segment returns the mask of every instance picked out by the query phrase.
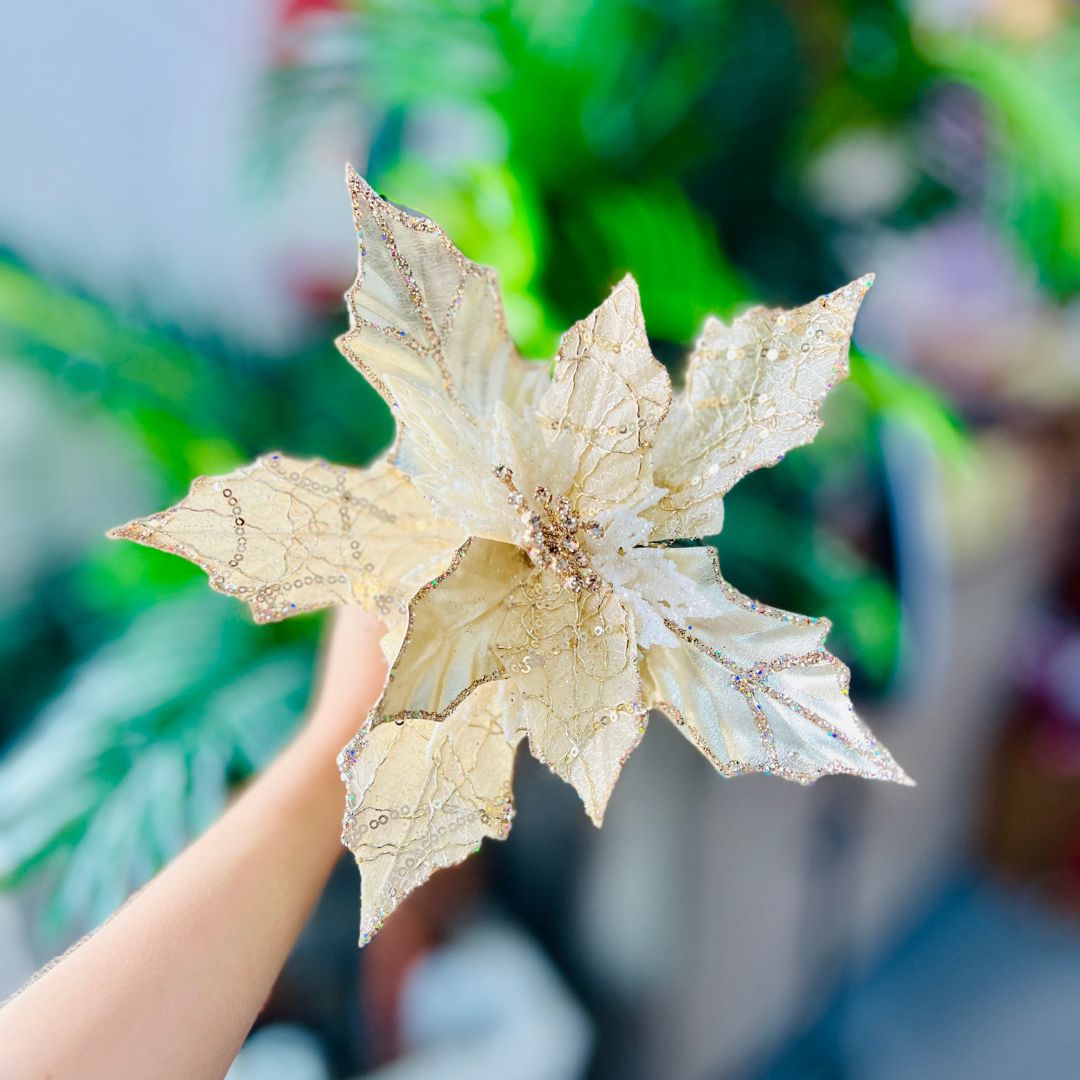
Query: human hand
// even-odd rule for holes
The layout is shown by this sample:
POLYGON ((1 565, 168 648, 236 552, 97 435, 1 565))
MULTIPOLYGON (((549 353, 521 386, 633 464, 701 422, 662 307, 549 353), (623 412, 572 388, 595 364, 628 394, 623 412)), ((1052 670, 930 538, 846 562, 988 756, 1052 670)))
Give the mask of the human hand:
POLYGON ((356 734, 382 691, 388 668, 379 642, 387 630, 378 618, 355 606, 346 606, 335 611, 321 651, 319 678, 309 717, 308 732, 333 745, 335 753, 356 734))

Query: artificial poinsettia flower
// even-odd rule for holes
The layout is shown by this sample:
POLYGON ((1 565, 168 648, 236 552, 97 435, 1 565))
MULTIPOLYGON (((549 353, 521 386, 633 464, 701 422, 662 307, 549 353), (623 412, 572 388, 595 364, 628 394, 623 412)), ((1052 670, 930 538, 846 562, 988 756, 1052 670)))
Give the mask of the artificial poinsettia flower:
POLYGON ((187 501, 159 516, 125 526, 118 534, 182 553, 207 568, 215 587, 247 599, 264 620, 331 603, 361 603, 388 615, 405 610, 386 646, 394 659, 385 690, 364 727, 339 758, 348 793, 343 833, 362 870, 361 944, 400 900, 438 868, 462 860, 485 837, 505 837, 513 812, 511 786, 514 751, 519 740, 577 790, 598 825, 623 763, 641 739, 650 708, 662 709, 725 776, 759 771, 806 783, 831 772, 910 782, 850 709, 846 668, 823 648, 829 624, 757 604, 723 582, 712 547, 668 547, 668 541, 712 535, 722 526, 723 496, 740 477, 814 437, 821 399, 846 370, 851 329, 869 278, 789 312, 755 308, 729 326, 711 318, 691 355, 684 390, 673 399, 669 378, 649 348, 636 284, 627 276, 600 307, 564 335, 553 370, 520 360, 507 333, 494 273, 467 260, 434 222, 383 200, 350 169, 348 178, 360 248, 359 275, 347 295, 351 326, 338 347, 387 400, 398 422, 398 439, 386 459, 365 471, 271 457, 228 477, 198 481, 187 501))
MULTIPOLYGON (((352 326, 338 345, 390 402, 401 431, 395 460, 439 516, 470 534, 449 567, 410 601, 408 628, 384 692, 366 727, 341 757, 353 804, 346 816, 346 839, 359 854, 396 868, 394 889, 364 888, 361 940, 366 940, 407 890, 486 835, 503 835, 510 817, 471 795, 468 806, 403 806, 399 821, 373 797, 372 739, 388 747, 383 768, 398 767, 388 720, 400 731, 422 723, 448 741, 482 717, 485 732, 498 714, 509 745, 526 736, 531 752, 577 789, 591 818, 599 825, 622 764, 640 741, 650 708, 662 709, 724 775, 761 771, 805 783, 832 772, 911 782, 850 709, 847 669, 823 647, 829 623, 757 604, 723 582, 712 547, 667 547, 667 541, 713 535, 722 525, 723 496, 742 475, 811 440, 820 426, 819 407, 829 388, 846 374, 851 330, 871 278, 864 278, 792 312, 755 308, 730 325, 710 318, 690 357, 684 390, 673 399, 667 373, 650 352, 636 284, 627 276, 598 309, 564 335, 550 381, 514 364, 498 308, 438 227, 381 199, 362 179, 349 173, 355 220, 361 239, 361 270, 348 298, 352 326), (426 835, 429 854, 406 867, 396 835, 386 830, 380 856, 369 830, 401 828, 405 820, 426 835), (437 842, 444 829, 462 833, 453 849, 437 842)), ((511 761, 500 746, 499 782, 509 782, 511 761)))

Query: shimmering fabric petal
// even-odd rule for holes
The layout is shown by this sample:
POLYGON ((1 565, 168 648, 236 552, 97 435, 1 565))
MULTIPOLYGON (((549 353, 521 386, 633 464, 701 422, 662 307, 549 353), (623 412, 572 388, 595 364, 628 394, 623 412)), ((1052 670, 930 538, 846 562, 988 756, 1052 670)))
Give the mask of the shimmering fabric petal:
POLYGON ((445 573, 421 589, 409 604, 408 630, 382 696, 372 712, 375 723, 408 718, 443 719, 481 683, 504 677, 502 667, 493 647, 507 612, 509 599, 520 583, 529 577, 533 569, 524 555, 516 546, 475 538, 464 544, 445 573))
POLYGON ((867 276, 793 311, 755 307, 729 325, 710 317, 689 359, 685 388, 675 397, 669 417, 661 427, 654 455, 655 481, 669 491, 649 515, 656 523, 652 540, 716 535, 723 525, 723 495, 747 472, 776 463, 790 450, 811 441, 820 428, 819 408, 829 389, 847 375, 850 338, 855 318, 873 278, 867 276))
POLYGON ((522 726, 528 736, 531 753, 577 790, 592 821, 598 826, 623 763, 641 739, 646 719, 637 667, 637 650, 633 622, 612 591, 571 593, 549 572, 536 571, 518 585, 507 601, 508 610, 494 646, 514 690, 522 726))
POLYGON ((678 648, 653 647, 645 653, 642 669, 649 705, 664 711, 724 775, 763 772, 805 783, 834 772, 905 783, 911 781, 855 715, 847 695, 848 670, 824 648, 829 621, 806 618, 756 603, 736 591, 721 578, 714 549, 688 548, 670 551, 687 575, 697 579, 723 613, 684 624, 667 623, 682 640, 678 648))
POLYGON ((399 902, 441 868, 458 864, 474 852, 483 838, 504 839, 509 833, 513 810, 511 785, 515 747, 504 737, 505 690, 503 684, 486 684, 443 722, 421 719, 366 727, 343 751, 338 760, 347 789, 347 804, 341 840, 353 853, 361 873, 360 945, 366 944, 399 902))
POLYGON ((681 623, 721 613, 716 601, 701 585, 699 581, 683 572, 678 550, 659 547, 628 548, 623 555, 605 553, 603 557, 594 557, 594 563, 601 576, 611 584, 620 600, 632 614, 637 633, 637 645, 644 650, 654 645, 679 646, 680 640, 667 625, 667 619, 681 623))
POLYGON ((334 605, 357 604, 391 622, 404 616, 406 603, 420 583, 445 569, 464 537, 459 528, 434 516, 428 503, 412 487, 407 477, 384 459, 364 470, 272 453, 227 475, 196 478, 187 497, 171 508, 112 530, 109 534, 180 555, 207 571, 212 588, 247 602, 257 622, 274 622, 298 613, 334 605))
MULTIPOLYGON (((456 408, 460 422, 471 423, 491 414, 497 401, 525 404, 545 377, 534 365, 520 360, 508 333, 495 272, 464 257, 439 226, 427 218, 386 201, 350 168, 347 177, 360 249, 357 279, 346 295, 351 327, 338 341, 339 349, 393 405, 399 404, 384 380, 388 374, 414 386, 434 389, 456 408)), ((399 417, 408 426, 409 415, 404 409, 399 417)))
POLYGON ((540 419, 553 437, 566 431, 572 436, 577 458, 577 473, 572 491, 582 516, 601 519, 628 504, 636 502, 652 488, 651 448, 671 400, 671 385, 665 369, 654 359, 649 346, 636 282, 628 274, 596 310, 569 330, 562 338, 552 383, 540 403, 540 419))
MULTIPOLYGON (((462 422, 452 406, 438 391, 430 387, 420 387, 388 375, 386 381, 410 418, 397 447, 394 462, 409 475, 415 488, 427 497, 435 514, 459 525, 466 535, 511 542, 516 528, 516 516, 507 503, 505 489, 496 479, 493 470, 496 463, 490 444, 493 419, 476 426, 462 422)), ((507 406, 499 405, 501 413, 507 406)))

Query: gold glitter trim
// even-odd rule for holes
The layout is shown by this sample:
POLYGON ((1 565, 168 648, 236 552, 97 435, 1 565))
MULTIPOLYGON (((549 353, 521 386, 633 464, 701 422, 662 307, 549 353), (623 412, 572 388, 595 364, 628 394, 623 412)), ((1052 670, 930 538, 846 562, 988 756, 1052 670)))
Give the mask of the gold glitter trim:
MULTIPOLYGON (((764 772, 801 783, 809 783, 825 775, 842 773, 906 784, 913 783, 852 710, 847 719, 861 738, 852 737, 811 707, 769 682, 770 677, 805 669, 831 671, 840 694, 847 697, 850 674, 845 665, 825 649, 824 641, 830 626, 828 620, 808 618, 759 603, 738 592, 722 578, 715 548, 672 549, 706 557, 715 585, 719 586, 728 600, 747 612, 794 626, 813 627, 816 648, 808 652, 786 653, 747 664, 731 658, 720 641, 712 642, 667 618, 665 625, 683 641, 725 672, 730 686, 744 698, 765 756, 762 763, 720 759, 679 706, 657 691, 650 700, 650 705, 665 712, 723 775, 731 776, 751 772, 764 772), (841 748, 867 762, 862 768, 834 758, 819 766, 793 765, 789 755, 783 756, 760 699, 768 699, 821 731, 841 748)), ((651 649, 644 662, 650 669, 649 682, 658 690, 653 664, 663 671, 663 648, 653 657, 651 649)))
POLYGON ((459 864, 476 851, 484 838, 502 840, 508 836, 515 810, 511 786, 517 739, 508 742, 504 732, 506 689, 497 684, 480 692, 445 721, 411 720, 400 725, 379 725, 365 730, 344 749, 338 760, 346 791, 346 807, 342 824, 342 841, 352 852, 362 875, 359 945, 366 945, 397 905, 441 868, 459 864))
POLYGON ((506 598, 532 570, 524 553, 516 546, 472 537, 458 548, 445 571, 419 589, 408 603, 405 634, 381 696, 370 713, 370 725, 414 719, 443 721, 480 686, 506 677, 493 648, 495 632, 504 616, 506 598), (445 612, 445 618, 462 619, 475 640, 469 640, 445 620, 443 610, 425 608, 435 591, 451 578, 461 594, 445 612), (460 684, 462 688, 449 700, 441 701, 447 692, 445 669, 434 667, 439 656, 450 662, 488 669, 460 684), (418 647, 426 650, 418 661, 416 651, 418 647))

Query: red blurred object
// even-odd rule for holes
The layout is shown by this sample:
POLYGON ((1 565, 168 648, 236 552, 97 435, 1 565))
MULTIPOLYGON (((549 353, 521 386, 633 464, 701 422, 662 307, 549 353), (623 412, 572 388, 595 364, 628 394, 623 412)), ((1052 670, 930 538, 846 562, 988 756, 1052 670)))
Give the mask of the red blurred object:
POLYGON ((298 66, 304 62, 310 47, 310 33, 320 24, 335 24, 347 17, 347 7, 339 0, 285 0, 279 10, 275 23, 270 67, 274 69, 286 69, 298 66))
POLYGON ((287 27, 303 21, 313 15, 343 12, 345 8, 344 4, 338 0, 285 0, 281 7, 278 19, 278 26, 287 27))

